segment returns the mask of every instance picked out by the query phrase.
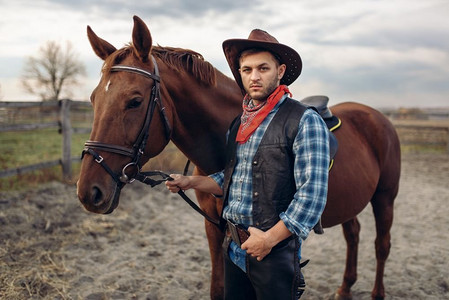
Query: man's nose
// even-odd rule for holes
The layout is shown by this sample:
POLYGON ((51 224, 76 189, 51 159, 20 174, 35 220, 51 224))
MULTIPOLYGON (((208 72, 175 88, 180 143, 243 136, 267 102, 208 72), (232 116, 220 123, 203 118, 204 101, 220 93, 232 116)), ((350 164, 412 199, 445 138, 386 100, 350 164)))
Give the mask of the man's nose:
POLYGON ((251 73, 250 79, 253 81, 256 81, 260 79, 260 72, 259 74, 258 70, 253 70, 251 73))

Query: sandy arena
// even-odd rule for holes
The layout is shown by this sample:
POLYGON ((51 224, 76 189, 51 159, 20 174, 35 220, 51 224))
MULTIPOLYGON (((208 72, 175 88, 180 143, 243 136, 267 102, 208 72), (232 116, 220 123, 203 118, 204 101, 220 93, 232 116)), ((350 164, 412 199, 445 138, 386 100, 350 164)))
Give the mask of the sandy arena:
MULTIPOLYGON (((124 188, 119 207, 113 214, 105 216, 86 212, 77 199, 75 186, 52 183, 27 192, 0 192, 0 299, 174 299, 209 299, 210 268, 209 255, 202 217, 192 210, 178 195, 169 193, 163 186, 153 189, 138 183, 124 188)), ((449 155, 409 154, 404 156, 400 191, 395 203, 395 216, 392 231, 392 246, 384 277, 387 299, 449 299, 449 155)), ((308 288, 302 299, 331 299, 342 280, 346 247, 340 226, 326 229, 323 236, 311 234, 303 247, 303 257, 312 260, 304 270, 308 288)), ((369 299, 374 280, 375 268, 374 240, 375 236, 374 219, 369 205, 358 218, 362 227, 359 249, 358 281, 353 288, 354 300, 369 299)))

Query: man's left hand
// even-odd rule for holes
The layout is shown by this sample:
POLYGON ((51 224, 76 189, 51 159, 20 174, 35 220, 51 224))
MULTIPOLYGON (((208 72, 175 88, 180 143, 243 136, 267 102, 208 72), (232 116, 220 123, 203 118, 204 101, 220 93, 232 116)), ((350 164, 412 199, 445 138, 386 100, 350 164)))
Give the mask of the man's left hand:
POLYGON ((272 250, 272 248, 280 242, 291 236, 292 234, 285 225, 281 219, 276 223, 277 224, 265 232, 261 230, 254 227, 249 227, 250 236, 246 242, 241 245, 242 250, 247 250, 247 254, 257 258, 258 261, 260 261, 266 257, 272 250))
POLYGON ((265 258, 264 257, 270 253, 272 248, 275 245, 271 245, 269 241, 269 235, 265 232, 254 227, 249 227, 248 229, 250 236, 246 242, 241 245, 242 249, 247 251, 247 254, 257 258, 258 262, 265 258))

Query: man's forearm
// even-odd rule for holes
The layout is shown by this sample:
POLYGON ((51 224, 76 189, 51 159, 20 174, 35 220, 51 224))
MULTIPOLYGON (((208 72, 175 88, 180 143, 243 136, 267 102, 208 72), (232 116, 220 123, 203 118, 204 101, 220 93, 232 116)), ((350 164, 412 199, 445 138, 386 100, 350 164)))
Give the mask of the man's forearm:
POLYGON ((206 176, 188 176, 189 178, 191 188, 207 193, 211 193, 215 195, 222 195, 222 190, 220 186, 212 179, 206 176))
POLYGON ((171 174, 170 176, 174 179, 171 181, 166 181, 166 185, 168 189, 172 192, 178 192, 180 188, 183 190, 194 189, 203 192, 207 193, 211 193, 215 195, 222 195, 222 190, 215 180, 207 176, 183 176, 179 174, 171 174))
POLYGON ((273 247, 279 243, 280 242, 286 239, 292 235, 292 234, 286 226, 282 220, 281 219, 278 223, 267 231, 266 230, 267 236, 267 243, 273 247))

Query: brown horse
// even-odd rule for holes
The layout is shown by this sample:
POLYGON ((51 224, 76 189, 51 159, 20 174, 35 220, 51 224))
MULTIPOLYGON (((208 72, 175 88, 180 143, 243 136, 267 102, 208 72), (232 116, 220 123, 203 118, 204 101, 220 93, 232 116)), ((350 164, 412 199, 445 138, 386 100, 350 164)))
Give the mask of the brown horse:
MULTIPOLYGON (((88 27, 88 37, 94 51, 104 62, 101 80, 90 98, 94 111, 94 119, 90 141, 86 142, 78 187, 78 197, 87 210, 97 213, 111 213, 117 206, 121 188, 125 184, 140 176, 139 167, 162 151, 171 139, 184 154, 195 164, 197 173, 208 174, 221 170, 224 165, 225 134, 231 121, 241 110, 241 92, 235 82, 215 69, 197 53, 190 50, 152 46, 151 34, 141 19, 135 17, 131 44, 119 50, 98 36, 88 27)), ((347 262, 342 284, 337 291, 337 298, 346 299, 351 297, 350 287, 356 282, 357 255, 360 226, 356 216, 371 202, 376 222, 377 236, 375 242, 377 265, 375 284, 372 294, 372 298, 381 299, 385 296, 383 282, 384 268, 390 247, 390 230, 393 218, 393 203, 398 191, 400 171, 400 149, 397 135, 391 123, 379 112, 369 107, 354 103, 344 103, 331 107, 332 112, 342 120, 343 126, 335 132, 340 146, 330 173, 328 201, 322 217, 323 228, 341 224, 347 243, 347 262)), ((217 227, 206 221, 205 226, 209 244, 212 264, 211 299, 220 299, 223 295, 223 266, 221 248, 223 234, 217 227)), ((210 195, 197 193, 198 202, 204 211, 216 218, 220 215, 222 203, 210 195)))

